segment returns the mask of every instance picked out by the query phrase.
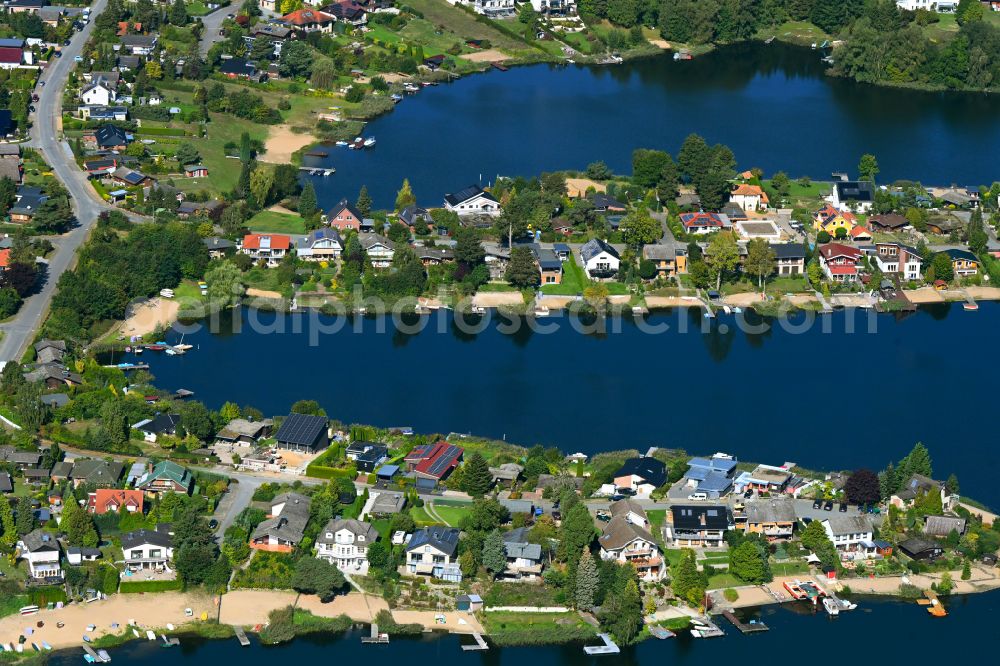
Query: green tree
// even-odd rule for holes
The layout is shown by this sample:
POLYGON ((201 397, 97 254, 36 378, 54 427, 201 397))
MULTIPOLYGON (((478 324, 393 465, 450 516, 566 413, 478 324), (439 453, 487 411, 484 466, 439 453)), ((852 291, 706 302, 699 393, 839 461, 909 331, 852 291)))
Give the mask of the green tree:
POLYGON ((397 193, 395 204, 395 209, 397 212, 402 210, 407 207, 416 203, 416 199, 409 182, 408 179, 404 179, 401 187, 397 193))
POLYGON ((318 213, 318 207, 315 188, 311 180, 304 185, 298 204, 298 212, 303 219, 310 220, 318 213))
POLYGON ((101 407, 100 413, 102 430, 109 436, 112 443, 118 447, 121 447, 128 443, 130 436, 130 429, 126 412, 122 401, 118 399, 112 399, 105 402, 101 407))
POLYGON ((575 567, 584 549, 589 547, 594 538, 596 533, 593 519, 586 506, 581 503, 576 503, 564 514, 560 532, 559 554, 562 559, 569 562, 575 567))
POLYGON ((482 563, 495 577, 501 575, 506 568, 507 561, 502 534, 498 528, 488 534, 483 544, 482 555, 482 563))
POLYGON ((669 154, 664 151, 644 149, 635 149, 632 155, 632 166, 633 172, 632 179, 635 184, 646 189, 654 187, 660 182, 664 169, 673 162, 669 154))
POLYGON ((198 150, 190 143, 186 142, 178 146, 174 156, 181 165, 186 165, 195 163, 200 161, 201 158, 198 150))
POLYGON ((504 278, 512 285, 518 288, 536 287, 540 282, 540 273, 531 250, 525 246, 515 246, 511 250, 509 259, 504 278))
POLYGON ((345 586, 346 582, 344 576, 336 566, 323 559, 307 556, 303 556, 296 561, 291 583, 293 589, 306 594, 315 594, 324 602, 328 601, 345 586))
POLYGON ((279 65, 282 76, 294 78, 308 78, 312 71, 312 67, 315 54, 313 50, 305 40, 291 40, 282 45, 279 65))
POLYGON ((235 403, 227 401, 222 406, 219 411, 220 419, 228 423, 233 420, 241 417, 240 407, 235 403))
POLYGON ((729 571, 745 582, 753 584, 763 584, 771 579, 770 571, 767 560, 767 550, 754 541, 747 539, 737 546, 731 549, 729 555, 729 571))
POLYGON ((774 251, 766 241, 762 239, 752 239, 747 246, 747 257, 745 263, 745 269, 749 274, 758 276, 759 289, 763 292, 765 278, 773 273, 776 268, 776 256, 774 251))
POLYGON ((626 242, 633 247, 639 247, 643 245, 653 243, 661 237, 662 230, 659 222, 653 218, 648 210, 641 205, 627 214, 620 224, 620 229, 626 242))
MULTIPOLYGON (((6 549, 10 549, 16 544, 19 535, 17 530, 13 511, 8 500, 4 497, 0 503, 0 535, 0 542, 6 549)), ((10 363, 7 365, 16 365, 10 363)))
POLYGON ((879 477, 869 469, 861 468, 852 473, 845 484, 844 490, 848 501, 859 505, 876 504, 880 499, 881 495, 879 477))
POLYGON ((369 194, 366 186, 362 184, 355 206, 364 218, 370 215, 373 203, 372 199, 369 194))
POLYGON ((960 0, 956 12, 956 19, 959 25, 961 26, 983 20, 985 13, 984 5, 977 0, 960 0))
POLYGON ((931 267, 934 278, 946 282, 951 282, 954 278, 954 272, 951 257, 945 252, 940 252, 935 254, 931 262, 931 267))
POLYGON ((633 642, 638 635, 643 626, 642 604, 637 580, 633 572, 620 594, 611 594, 610 599, 606 597, 602 612, 602 621, 609 629, 616 639, 626 644, 633 642))
POLYGON ((716 289, 720 288, 723 275, 734 270, 739 264, 739 248, 732 232, 724 231, 713 236, 709 243, 704 261, 709 267, 716 282, 716 289))
POLYGON ((788 195, 791 182, 789 178, 785 172, 779 171, 772 176, 771 182, 771 186, 776 191, 779 196, 786 196, 788 195))
POLYGON ((202 441, 206 441, 215 434, 215 427, 210 413, 203 403, 196 401, 183 401, 179 410, 182 427, 191 435, 202 441))
POLYGON ((874 155, 866 153, 860 159, 858 167, 859 178, 864 181, 874 182, 876 176, 879 172, 878 162, 874 155))
POLYGON ((477 232, 472 227, 460 226, 452 231, 452 236, 455 242, 454 252, 455 260, 460 263, 471 269, 476 266, 483 263, 485 259, 485 251, 477 232))
POLYGON ((595 597, 599 584, 597 566, 589 548, 585 546, 578 565, 575 584, 574 597, 576 608, 583 611, 590 611, 595 603, 595 597))
POLYGON ((184 0, 175 0, 169 12, 169 21, 172 25, 180 27, 186 25, 189 19, 184 0))
POLYGON ((607 180, 611 178, 613 174, 605 162, 601 161, 596 161, 587 165, 586 172, 586 177, 593 180, 600 181, 607 180))
POLYGON ((238 304, 245 291, 242 281, 242 273, 233 261, 226 260, 214 264, 205 274, 205 280, 207 287, 208 301, 214 308, 225 308, 238 304))
POLYGON ((92 548, 98 546, 99 538, 92 517, 74 501, 70 500, 65 503, 60 528, 67 533, 67 542, 72 546, 79 546, 92 548))
POLYGON ((482 497, 488 492, 493 483, 492 474, 484 457, 478 451, 474 451, 465 462, 463 480, 463 489, 473 497, 482 497))
POLYGON ((271 168, 258 165, 251 173, 250 182, 250 191, 256 204, 261 207, 267 206, 269 202, 274 182, 274 173, 271 168))
POLYGON ((836 566, 839 560, 838 554, 834 545, 830 540, 821 522, 813 519, 802 533, 801 539, 803 546, 815 554, 820 560, 822 566, 836 566))
POLYGON ((682 549, 680 558, 676 567, 672 567, 672 589, 675 595, 693 606, 700 606, 703 602, 707 584, 707 580, 703 572, 698 571, 695 553, 690 549, 682 549))
POLYGON ((18 497, 16 515, 16 531, 19 536, 23 536, 32 531, 35 527, 35 519, 30 497, 24 496, 18 497))

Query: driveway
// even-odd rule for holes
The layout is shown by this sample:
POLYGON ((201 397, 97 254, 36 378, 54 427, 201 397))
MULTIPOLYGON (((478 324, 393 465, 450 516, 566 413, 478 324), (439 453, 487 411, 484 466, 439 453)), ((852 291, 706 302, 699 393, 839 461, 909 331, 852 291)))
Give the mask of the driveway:
MULTIPOLYGON (((70 45, 62 49, 62 57, 53 59, 39 78, 47 84, 36 89, 39 95, 30 135, 30 145, 40 150, 52 168, 53 172, 69 192, 78 225, 65 235, 50 238, 56 250, 49 260, 38 291, 26 299, 17 315, 9 322, 0 326, 3 336, 0 340, 0 364, 19 359, 41 325, 48 312, 59 277, 74 264, 77 250, 85 241, 99 214, 109 208, 96 194, 76 164, 68 144, 60 140, 58 126, 61 121, 61 98, 69 74, 75 65, 74 58, 79 56, 95 25, 93 18, 72 38, 70 45)), ((94 18, 104 11, 108 0, 97 0, 91 9, 94 18)))
POLYGON ((219 33, 223 22, 230 14, 235 14, 238 8, 233 5, 221 7, 210 13, 200 17, 203 27, 202 34, 199 45, 199 52, 202 58, 206 57, 212 45, 224 38, 219 33))

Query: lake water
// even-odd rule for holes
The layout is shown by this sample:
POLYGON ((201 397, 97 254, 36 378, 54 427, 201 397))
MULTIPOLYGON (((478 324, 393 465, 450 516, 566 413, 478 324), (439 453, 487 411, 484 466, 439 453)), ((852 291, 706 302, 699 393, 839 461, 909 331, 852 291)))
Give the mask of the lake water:
POLYGON ((335 176, 314 178, 321 205, 329 206, 344 196, 353 202, 362 184, 366 184, 378 207, 391 207, 403 178, 409 178, 420 203, 439 207, 444 194, 479 181, 490 183, 499 175, 535 175, 543 171, 584 168, 591 161, 604 160, 618 173, 631 173, 631 152, 638 147, 663 149, 675 154, 686 135, 693 132, 732 147, 740 165, 828 180, 832 171, 854 172, 862 153, 875 153, 881 166, 880 181, 905 178, 942 185, 990 183, 999 177, 996 156, 1000 147, 1000 96, 913 91, 872 86, 826 76, 818 51, 776 43, 739 44, 687 62, 676 62, 667 54, 615 66, 539 65, 474 75, 406 97, 393 112, 370 123, 364 134, 378 138, 374 150, 356 151, 329 146, 330 157, 315 162, 338 168, 335 176))
MULTIPOLYGON (((388 666, 400 659, 411 664, 514 666, 531 663, 559 666, 634 666, 654 664, 678 664, 684 666, 733 663, 751 654, 772 656, 768 661, 780 661, 781 655, 808 663, 832 663, 836 658, 852 655, 862 659, 890 659, 895 663, 947 663, 955 658, 955 650, 974 642, 985 655, 994 651, 998 645, 993 625, 1000 606, 1000 595, 996 592, 948 600, 949 616, 943 619, 930 618, 925 609, 915 604, 864 598, 858 610, 831 619, 823 613, 813 614, 800 607, 767 607, 762 618, 772 630, 746 637, 720 618, 726 637, 706 640, 692 639, 685 633, 666 641, 648 640, 615 656, 586 657, 579 645, 492 649, 486 652, 462 652, 457 636, 414 639, 393 639, 389 645, 362 646, 357 630, 343 635, 315 635, 278 646, 263 647, 251 636, 252 646, 241 649, 235 638, 212 641, 191 638, 183 639, 180 648, 160 649, 155 642, 141 641, 110 650, 113 661, 157 666, 180 663, 217 664, 235 660, 247 666, 264 666, 281 661, 300 664, 353 663, 388 666)), ((58 666, 80 664, 82 650, 70 650, 53 655, 49 663, 58 666)))
MULTIPOLYGON (((539 443, 589 453, 621 448, 676 447, 697 453, 730 452, 744 459, 777 464, 790 461, 815 469, 879 468, 901 457, 919 440, 930 448, 939 478, 956 472, 964 494, 1000 506, 1000 493, 995 482, 998 458, 989 429, 996 398, 985 359, 995 350, 1000 304, 983 302, 978 312, 966 312, 957 304, 926 308, 905 317, 839 311, 825 316, 799 313, 759 331, 743 332, 734 316, 723 316, 708 325, 697 310, 654 313, 641 326, 629 319, 609 319, 607 333, 577 332, 570 317, 538 319, 537 327, 559 326, 551 334, 511 325, 496 314, 477 331, 462 330, 447 310, 395 326, 391 318, 334 318, 313 313, 281 314, 240 310, 241 333, 226 318, 216 335, 203 328, 184 336, 196 348, 183 356, 143 354, 162 389, 188 388, 213 409, 228 401, 252 405, 269 414, 284 414, 297 399, 317 399, 332 417, 347 422, 413 427, 417 432, 469 432, 528 445, 539 443), (400 331, 415 320, 424 325, 422 331, 400 331), (646 329, 666 325, 670 330, 652 333, 646 329)), ((759 318, 747 315, 747 324, 761 324, 759 318)))

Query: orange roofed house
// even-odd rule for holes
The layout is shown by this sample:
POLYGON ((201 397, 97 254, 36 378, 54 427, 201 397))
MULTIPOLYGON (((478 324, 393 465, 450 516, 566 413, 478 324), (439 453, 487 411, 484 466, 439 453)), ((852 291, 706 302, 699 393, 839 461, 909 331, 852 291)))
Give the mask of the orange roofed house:
POLYGON ((254 261, 265 261, 270 268, 276 266, 284 259, 291 247, 291 236, 276 234, 249 234, 244 237, 241 246, 241 253, 249 255, 254 261))
POLYGON ((100 515, 108 513, 119 513, 123 508, 130 513, 143 513, 144 495, 141 490, 128 490, 103 488, 89 493, 87 509, 89 513, 100 515))
POLYGON ((748 184, 739 184, 730 194, 730 201, 739 206, 743 211, 748 212, 763 211, 768 209, 769 201, 767 194, 760 186, 748 184))
POLYGON ((408 471, 413 472, 417 480, 418 488, 424 486, 433 487, 439 481, 445 478, 453 469, 457 467, 463 456, 464 449, 444 441, 438 442, 414 448, 404 459, 408 471))
POLYGON ((827 278, 836 282, 854 282, 858 280, 859 274, 859 266, 862 254, 858 248, 837 243, 828 243, 819 247, 819 258, 821 266, 827 278))
POLYGON ((336 19, 333 15, 321 11, 303 8, 282 16, 280 22, 295 32, 302 34, 307 34, 312 32, 331 33, 336 19))

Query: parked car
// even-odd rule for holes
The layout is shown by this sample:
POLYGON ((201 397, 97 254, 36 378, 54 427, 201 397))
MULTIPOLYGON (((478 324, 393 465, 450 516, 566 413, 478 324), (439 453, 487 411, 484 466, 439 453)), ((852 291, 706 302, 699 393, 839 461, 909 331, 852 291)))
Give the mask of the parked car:
POLYGON ((688 500, 693 501, 704 501, 708 499, 707 493, 703 492, 696 492, 688 495, 688 500))
POLYGON ((821 509, 822 507, 822 500, 818 499, 816 499, 813 503, 813 509, 821 509))
POLYGON ((752 498, 754 493, 753 489, 749 489, 744 492, 743 497, 747 499, 752 498))
POLYGON ((826 511, 832 511, 834 504, 832 500, 828 500, 824 505, 823 509, 826 511))
POLYGON ((78 63, 82 63, 83 61, 83 57, 79 55, 78 55, 74 57, 74 61, 78 63))
POLYGON ((208 528, 214 530, 218 528, 219 524, 218 520, 217 520, 213 518, 208 523, 208 528))
POLYGON ((848 508, 848 507, 847 503, 843 502, 841 502, 839 506, 839 512, 847 512, 848 508))
POLYGON ((634 496, 638 493, 636 490, 629 488, 619 488, 618 491, 619 494, 627 496, 634 496))

